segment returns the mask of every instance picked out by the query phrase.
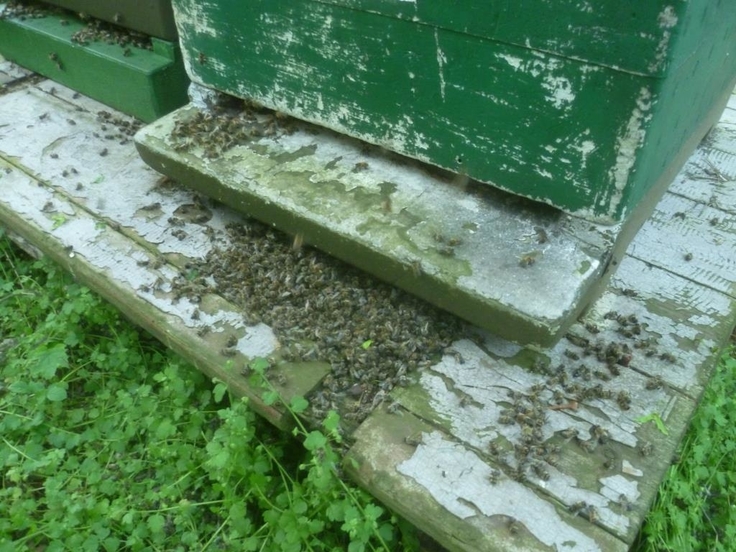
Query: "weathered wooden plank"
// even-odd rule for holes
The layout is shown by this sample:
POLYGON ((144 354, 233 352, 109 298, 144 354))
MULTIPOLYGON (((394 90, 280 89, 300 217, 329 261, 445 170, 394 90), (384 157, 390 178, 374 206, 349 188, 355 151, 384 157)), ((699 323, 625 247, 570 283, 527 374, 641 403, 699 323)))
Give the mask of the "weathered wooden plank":
MULTIPOLYGON (((503 489, 504 503, 494 513, 510 518, 519 516, 515 504, 525 501, 530 490, 562 510, 582 501, 596 508, 595 525, 631 544, 712 372, 719 350, 730 335, 736 310, 733 294, 734 226, 728 211, 736 193, 730 185, 732 159, 724 133, 717 150, 707 139, 679 177, 674 192, 665 195, 619 265, 604 293, 559 343, 547 349, 526 349, 489 335, 457 342, 439 363, 419 374, 415 385, 394 391, 391 408, 396 418, 415 417, 425 423, 424 441, 413 454, 381 445, 397 441, 397 425, 388 414, 375 415, 358 434, 354 457, 365 464, 351 472, 356 480, 398 507, 402 499, 391 494, 392 485, 412 494, 408 507, 431 513, 441 542, 452 549, 465 550, 464 544, 453 539, 452 524, 467 515, 480 516, 478 504, 495 495, 500 483, 515 478, 523 465, 527 488, 523 491, 503 489), (465 471, 487 475, 497 470, 495 485, 481 479, 464 486, 454 474, 465 471), (706 197, 717 194, 711 205, 683 196, 706 197), (554 446, 553 465, 545 462, 554 446), (535 404, 543 409, 544 415, 534 413, 535 404), (685 252, 692 251, 695 258, 686 260, 685 252), (655 453, 643 457, 651 444, 655 453), (656 428, 660 420, 666 435, 656 428), (598 358, 597 350, 609 351, 598 358)), ((498 525, 484 546, 513 550, 519 545, 498 525)), ((522 523, 543 542, 544 531, 522 523)), ((483 521, 491 525, 492 515, 483 521)))
POLYGON ((641 260, 732 296, 736 295, 736 258, 733 254, 733 238, 736 228, 733 218, 723 211, 670 193, 658 205, 652 216, 644 225, 630 247, 629 254, 641 260))
MULTIPOLYGON (((268 326, 247 324, 243 311, 213 294, 203 296, 200 304, 187 297, 178 298, 172 282, 180 274, 176 266, 162 260, 164 255, 181 269, 187 259, 203 257, 215 244, 226 244, 222 230, 227 222, 239 217, 225 208, 218 210, 204 208, 209 220, 196 222, 184 218, 174 229, 165 219, 176 215, 180 207, 197 203, 191 192, 177 187, 161 185, 160 177, 140 160, 131 142, 124 144, 102 138, 104 132, 117 132, 111 120, 96 120, 94 115, 62 99, 74 96, 72 91, 45 82, 41 87, 54 90, 54 95, 36 89, 27 94, 25 90, 6 96, 0 104, 0 149, 5 170, 0 172, 4 192, 0 201, 0 217, 5 225, 34 244, 123 311, 127 315, 207 373, 228 383, 236 393, 250 397, 255 409, 279 426, 289 425, 290 417, 260 401, 261 388, 252 388, 240 370, 254 357, 278 356, 279 343, 268 326), (13 129, 23 129, 23 141, 4 123, 13 120, 13 129), (175 229, 186 233, 186 239, 177 239, 175 229), (225 357, 220 352, 227 348, 234 356, 225 357), (24 109, 19 109, 18 98, 25 98, 24 109), (212 330, 205 335, 199 335, 204 328, 212 330)), ((330 369, 324 362, 278 366, 271 375, 285 398, 307 395, 330 369)), ((97 107, 96 103, 80 98, 74 100, 88 107, 97 107)))
POLYGON ((568 231, 569 218, 545 208, 518 201, 486 188, 472 194, 448 181, 446 177, 424 171, 383 151, 366 154, 362 143, 313 127, 297 128, 293 134, 282 133, 272 138, 262 138, 232 147, 216 159, 207 159, 200 145, 180 149, 174 132, 198 115, 192 107, 182 109, 141 130, 136 139, 144 159, 156 169, 242 211, 292 234, 303 234, 304 241, 481 326, 518 341, 546 343, 556 338, 586 303, 595 283, 604 271, 618 230, 593 228, 585 238, 568 231), (543 303, 537 299, 541 289, 547 298, 543 303))
POLYGON ((362 425, 356 434, 357 442, 350 452, 346 464, 348 473, 377 497, 451 550, 471 552, 566 550, 575 551, 625 551, 628 546, 606 532, 567 512, 564 506, 553 502, 528 487, 502 476, 494 486, 488 482, 494 468, 475 451, 468 449, 408 412, 393 416, 380 409, 362 425))

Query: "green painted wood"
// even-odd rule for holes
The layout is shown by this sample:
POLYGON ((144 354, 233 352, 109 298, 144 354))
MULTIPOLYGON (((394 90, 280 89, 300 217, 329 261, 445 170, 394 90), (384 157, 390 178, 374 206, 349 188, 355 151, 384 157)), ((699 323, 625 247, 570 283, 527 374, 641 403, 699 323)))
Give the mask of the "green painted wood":
POLYGON ((625 219, 641 201, 652 206, 699 140, 717 119, 736 80, 736 4, 727 1, 663 4, 645 8, 606 1, 603 8, 554 4, 558 17, 544 17, 552 8, 550 2, 514 3, 514 8, 476 7, 452 16, 446 3, 425 8, 421 3, 343 0, 330 3, 287 0, 275 4, 261 0, 247 2, 200 0, 173 0, 189 74, 195 82, 238 96, 252 98, 270 107, 537 200, 545 201, 572 213, 605 223, 625 219), (646 27, 658 46, 645 47, 635 39, 642 32, 638 25, 646 27), (541 25, 550 28, 537 42, 523 40, 541 25), (609 26, 586 27, 592 22, 610 16, 609 26), (471 18, 479 25, 491 25, 486 29, 472 29, 471 18), (645 64, 627 67, 620 59, 645 64))
POLYGON ((101 2, 97 0, 42 0, 46 3, 54 5, 112 23, 146 34, 170 41, 177 41, 177 35, 170 0, 117 0, 113 2, 101 2))
POLYGON ((82 46, 71 41, 72 35, 85 26, 81 21, 56 15, 36 19, 0 19, 0 53, 6 58, 144 121, 152 121, 186 103, 188 81, 178 49, 173 44, 153 38, 153 51, 132 47, 125 49, 117 45, 95 42, 82 46))

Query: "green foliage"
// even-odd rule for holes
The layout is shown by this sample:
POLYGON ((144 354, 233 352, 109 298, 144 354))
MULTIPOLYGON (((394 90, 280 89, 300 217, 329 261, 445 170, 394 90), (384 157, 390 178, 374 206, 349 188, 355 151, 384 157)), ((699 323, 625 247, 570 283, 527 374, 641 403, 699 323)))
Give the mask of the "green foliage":
POLYGON ((671 466, 666 479, 662 484, 654 506, 647 516, 636 550, 640 552, 679 551, 731 551, 736 540, 736 455, 736 403, 732 400, 736 392, 736 349, 732 346, 723 355, 712 380, 693 419, 680 451, 680 461, 671 466))
MULTIPOLYGON (((29 260, 0 235, 0 552, 40 550, 118 551, 255 550, 262 551, 416 549, 416 537, 410 528, 340 477, 339 418, 332 412, 319 429, 307 429, 296 415, 308 407, 303 397, 289 402, 301 443, 266 424, 249 409, 246 401, 232 398, 222 382, 211 382, 126 321, 111 307, 48 263, 29 260)), ((268 362, 260 358, 253 363, 254 376, 262 379, 267 399, 283 402, 265 378, 268 362)))

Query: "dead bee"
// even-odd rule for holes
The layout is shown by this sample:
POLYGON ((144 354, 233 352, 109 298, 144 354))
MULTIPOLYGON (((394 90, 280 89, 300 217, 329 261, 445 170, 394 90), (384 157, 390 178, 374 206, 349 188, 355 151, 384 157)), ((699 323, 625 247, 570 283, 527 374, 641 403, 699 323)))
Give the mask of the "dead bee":
POLYGON ((686 214, 683 212, 677 212, 673 214, 673 218, 678 218, 682 220, 683 220, 686 218, 686 214))
POLYGON ((720 222, 720 220, 716 217, 712 217, 714 218, 709 219, 709 224, 712 226, 717 226, 720 222))
POLYGON ((60 156, 56 153, 51 153, 50 156, 50 158, 54 159, 58 159, 59 157, 60 156))
POLYGON ((504 415, 499 416, 498 421, 500 424, 505 425, 511 425, 515 423, 515 419, 511 416, 506 414, 502 414, 504 415))
POLYGON ((237 353, 238 352, 234 349, 230 348, 224 348, 220 350, 220 354, 226 357, 234 357, 237 353))
POLYGON ((531 464, 532 470, 539 479, 543 481, 548 481, 550 477, 549 472, 545 468, 541 462, 535 462, 531 464))
POLYGON ((667 352, 663 352, 665 353, 660 354, 659 358, 664 361, 665 361, 669 363, 675 363, 676 361, 676 357, 672 354, 667 352))
POLYGON ((594 506, 590 505, 589 504, 586 513, 589 522, 591 523, 595 523, 598 519, 598 514, 597 510, 594 506))
POLYGON ((132 51, 131 49, 126 47, 123 51, 123 55, 124 57, 128 57, 132 56, 132 51))
POLYGON ((447 244, 451 247, 455 247, 457 246, 462 245, 463 241, 462 239, 454 237, 447 239, 447 244))
POLYGON ((103 148, 103 149, 99 151, 99 155, 102 157, 103 157, 107 156, 108 152, 108 150, 107 148, 103 148))
POLYGON ((521 528, 521 524, 517 521, 513 519, 509 522, 508 527, 508 531, 513 535, 517 535, 521 528))
POLYGON ((693 254, 689 252, 687 252, 683 257, 683 259, 687 262, 691 261, 693 258, 693 254))
MULTIPOLYGON (((56 65, 59 70, 63 69, 61 62, 57 53, 53 52, 52 52, 48 54, 48 59, 52 61, 56 65)), ((52 95, 55 95, 56 90, 53 87, 51 90, 52 95)))
POLYGON ((664 381, 661 376, 658 375, 648 379, 645 386, 646 390, 653 390, 660 389, 664 386, 664 381))
POLYGON ((454 257, 455 253, 454 248, 450 247, 439 247, 436 249, 439 254, 445 257, 454 257))
POLYGON ((143 292, 145 293, 149 293, 151 290, 149 286, 145 284, 141 284, 138 289, 143 292))
POLYGON ((640 455, 644 457, 651 455, 654 450, 654 446, 649 442, 645 441, 639 445, 638 450, 640 455))
POLYGON ((142 211, 153 211, 161 208, 161 204, 160 202, 156 202, 144 206, 139 209, 142 211))
POLYGON ((415 433, 405 437, 404 440, 405 443, 411 446, 417 446, 423 442, 423 432, 419 431, 415 433))
MULTIPOLYGON (((568 341, 574 345, 582 348, 589 347, 590 343, 589 339, 575 335, 571 333, 564 335, 568 341)), ((565 354, 567 355, 567 349, 565 354)))
POLYGON ((585 327, 587 331, 593 334, 598 334, 600 331, 599 327, 595 324, 589 322, 585 324, 585 327))
POLYGON ((626 288, 622 290, 622 294, 627 297, 637 297, 639 293, 635 290, 630 288, 626 288))
POLYGON ((489 454, 493 457, 497 457, 500 453, 500 449, 498 445, 495 441, 493 441, 488 444, 488 450, 489 454))
POLYGON ((207 325, 200 327, 197 332, 197 335, 201 338, 208 334, 210 330, 210 329, 207 325))
POLYGON ((77 124, 75 120, 71 119, 67 119, 67 123, 72 126, 75 126, 77 124))
POLYGON ((579 354, 569 349, 566 349, 563 354, 568 358, 572 359, 573 360, 579 360, 580 358, 579 354))
POLYGON ((500 471, 496 469, 491 469, 490 474, 489 472, 488 480, 491 485, 496 485, 498 482, 500 478, 500 471))
POLYGON ((629 501, 625 494, 620 494, 618 502, 618 504, 623 512, 629 512, 634 509, 634 505, 629 501))
POLYGON ((47 213, 51 213, 56 211, 55 204, 51 201, 49 201, 45 203, 46 204, 42 207, 41 211, 47 213))
POLYGON ((226 343, 226 347, 230 348, 235 347, 238 341, 237 337, 233 335, 230 335, 227 339, 226 343))
POLYGON ((616 397, 616 401, 619 407, 623 410, 629 410, 631 405, 631 398, 630 394, 626 391, 620 391, 616 397))
POLYGON ((581 512, 587 509, 588 505, 585 501, 580 501, 569 505, 568 510, 571 514, 576 515, 581 512))
POLYGON ((397 401, 393 401, 389 405, 388 404, 387 411, 392 414, 396 414, 400 413, 401 404, 397 401))
POLYGON ((598 425, 592 425, 589 430, 591 437, 597 440, 599 444, 606 444, 609 438, 609 434, 607 430, 598 425))
POLYGON ((114 23, 119 24, 121 24, 123 21, 123 17, 121 13, 117 12, 116 14, 115 12, 113 19, 114 23))
POLYGON ((416 260, 417 261, 412 261, 410 266, 413 274, 417 278, 423 274, 423 271, 422 266, 420 261, 416 260))
POLYGON ((591 440, 584 440, 576 436, 575 440, 579 447, 583 449, 587 453, 591 454, 595 451, 597 447, 597 443, 591 440))
POLYGON ((539 244, 543 244, 548 242, 549 240, 548 235, 545 229, 541 227, 534 227, 534 230, 536 234, 537 242, 539 244))
POLYGON ((195 308, 191 314, 190 317, 192 320, 199 320, 200 318, 200 314, 201 314, 199 309, 195 308))
POLYGON ((366 162, 356 162, 354 166, 352 172, 356 173, 368 170, 369 166, 370 165, 366 162))
POLYGON ((520 267, 525 268, 530 267, 536 263, 536 259, 538 255, 538 252, 533 252, 531 253, 525 254, 521 256, 518 263, 520 267))

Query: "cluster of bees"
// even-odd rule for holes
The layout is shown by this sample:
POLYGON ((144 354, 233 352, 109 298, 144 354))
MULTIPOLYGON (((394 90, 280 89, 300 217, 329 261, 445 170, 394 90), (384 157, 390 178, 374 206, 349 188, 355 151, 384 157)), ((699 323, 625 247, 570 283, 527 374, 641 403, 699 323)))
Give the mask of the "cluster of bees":
MULTIPOLYGON (((635 315, 625 315, 612 311, 605 314, 603 319, 614 323, 614 330, 623 340, 609 341, 597 338, 601 330, 592 323, 584 324, 588 335, 567 334, 566 339, 572 346, 563 353, 571 362, 552 367, 539 360, 532 369, 546 378, 544 383, 535 384, 524 393, 509 391, 511 406, 501 412, 497 421, 502 425, 518 425, 520 431, 511 451, 501 447, 496 441, 490 442, 487 453, 516 481, 525 481, 530 474, 543 481, 550 479, 545 465, 557 466, 562 444, 574 443, 589 455, 602 448, 603 467, 613 469, 618 463, 617 454, 607 445, 611 439, 608 431, 599 425, 590 425, 586 436, 573 427, 558 432, 556 439, 545 441, 542 429, 546 422, 549 410, 576 410, 580 404, 593 399, 614 401, 621 410, 629 410, 632 396, 626 391, 615 392, 604 385, 631 365, 634 354, 657 357, 667 362, 675 362, 675 357, 668 353, 661 353, 656 349, 657 339, 647 335, 646 324, 641 323, 635 315)), ((598 518, 594 507, 584 503, 571 505, 570 511, 594 521, 598 518)), ((659 389, 665 385, 662 377, 654 376, 647 380, 645 388, 649 390, 659 389)), ((652 443, 642 442, 638 448, 639 455, 648 456, 654 451, 652 443)), ((501 478, 501 471, 493 470, 488 479, 493 485, 501 478)))
POLYGON ((203 156, 208 159, 215 159, 234 146, 248 143, 249 141, 263 137, 273 137, 293 133, 295 129, 295 120, 281 113, 264 108, 249 100, 242 101, 231 98, 215 104, 208 110, 198 110, 189 119, 178 119, 170 136, 176 151, 187 151, 194 147, 201 148, 203 156))
POLYGON ((53 8, 48 8, 42 5, 32 2, 27 1, 23 2, 15 0, 7 3, 0 14, 0 19, 18 19, 22 21, 28 19, 35 19, 42 18, 57 10, 53 8))
MULTIPOLYGON (((81 12, 79 16, 86 24, 84 28, 74 33, 71 37, 71 41, 77 44, 83 45, 87 45, 92 42, 103 42, 112 45, 118 45, 124 49, 124 55, 128 57, 132 53, 130 49, 132 47, 149 50, 152 50, 152 43, 150 37, 144 34, 121 27, 91 17, 81 12)), ((121 16, 116 16, 117 22, 120 22, 119 17, 121 16)))
POLYGON ((282 345, 280 359, 290 362, 318 360, 329 362, 332 368, 319 389, 310 397, 311 417, 320 421, 330 409, 338 410, 348 429, 363 420, 386 399, 393 386, 408 384, 411 373, 438 361, 445 349, 464 334, 465 326, 459 319, 314 249, 301 245, 304 240, 294 240, 268 226, 254 222, 228 226, 229 244, 225 250, 214 248, 203 261, 188 265, 174 284, 176 295, 198 298, 207 291, 214 291, 245 310, 247 324, 266 323, 273 329, 282 345), (208 276, 216 282, 215 290, 208 289, 208 276))
MULTIPOLYGON (((96 138, 114 141, 118 141, 121 146, 129 142, 142 125, 138 120, 128 119, 128 120, 118 117, 107 111, 102 110, 97 112, 97 119, 100 124, 100 130, 105 134, 93 133, 96 138)), ((102 156, 107 155, 107 150, 103 149, 98 153, 102 156)))

